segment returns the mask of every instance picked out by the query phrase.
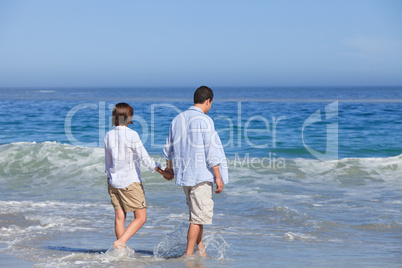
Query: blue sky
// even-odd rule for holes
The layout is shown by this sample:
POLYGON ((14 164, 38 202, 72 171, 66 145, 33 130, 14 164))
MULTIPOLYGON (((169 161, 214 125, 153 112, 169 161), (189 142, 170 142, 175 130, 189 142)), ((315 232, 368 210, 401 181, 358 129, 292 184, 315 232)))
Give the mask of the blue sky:
POLYGON ((402 85, 402 0, 342 0, 324 1, 320 0, 286 1, 252 0, 248 1, 226 0, 202 1, 152 0, 144 1, 26 0, 0 0, 0 87, 78 87, 119 86, 124 87, 151 86, 197 86, 201 84, 216 86, 357 86, 402 85))

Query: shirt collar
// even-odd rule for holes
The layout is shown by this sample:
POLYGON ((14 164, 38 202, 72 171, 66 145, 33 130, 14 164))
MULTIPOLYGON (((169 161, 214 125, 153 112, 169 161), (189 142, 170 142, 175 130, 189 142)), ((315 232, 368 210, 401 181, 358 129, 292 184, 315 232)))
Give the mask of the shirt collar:
POLYGON ((204 113, 200 108, 195 106, 192 106, 188 109, 190 110, 194 110, 202 113, 203 115, 204 113))

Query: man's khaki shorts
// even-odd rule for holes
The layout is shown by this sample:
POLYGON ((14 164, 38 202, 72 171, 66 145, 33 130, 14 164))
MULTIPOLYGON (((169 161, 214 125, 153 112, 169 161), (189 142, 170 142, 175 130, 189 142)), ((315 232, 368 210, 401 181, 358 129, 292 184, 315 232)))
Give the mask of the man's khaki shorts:
POLYGON ((212 198, 213 186, 213 182, 203 182, 193 186, 182 186, 185 193, 187 202, 189 209, 189 219, 190 223, 197 224, 212 224, 214 202, 212 198))
POLYGON ((108 183, 108 191, 111 198, 111 202, 115 210, 122 209, 126 212, 130 212, 138 210, 146 207, 145 195, 142 184, 143 183, 135 182, 130 185, 126 187, 122 188, 115 188, 108 183))

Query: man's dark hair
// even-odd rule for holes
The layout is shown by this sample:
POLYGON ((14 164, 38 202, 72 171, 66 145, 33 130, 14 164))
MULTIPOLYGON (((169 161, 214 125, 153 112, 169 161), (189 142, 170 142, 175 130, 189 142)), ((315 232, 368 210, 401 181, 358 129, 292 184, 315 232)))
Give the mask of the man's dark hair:
POLYGON ((214 96, 213 93, 213 92, 209 87, 205 86, 201 86, 195 91, 194 96, 194 104, 201 104, 205 102, 206 100, 211 99, 212 102, 214 96))

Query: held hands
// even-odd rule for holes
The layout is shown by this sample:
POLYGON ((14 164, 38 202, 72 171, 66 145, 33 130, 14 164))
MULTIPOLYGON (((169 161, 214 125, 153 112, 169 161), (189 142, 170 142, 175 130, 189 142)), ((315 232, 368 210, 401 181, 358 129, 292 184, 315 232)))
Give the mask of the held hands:
POLYGON ((168 174, 168 176, 164 176, 165 179, 170 181, 171 180, 174 178, 174 170, 171 168, 166 167, 164 171, 164 172, 168 174))
POLYGON ((164 169, 166 170, 163 170, 158 167, 155 168, 157 172, 161 174, 165 179, 170 181, 171 180, 174 178, 174 173, 172 169, 166 168, 164 169))

